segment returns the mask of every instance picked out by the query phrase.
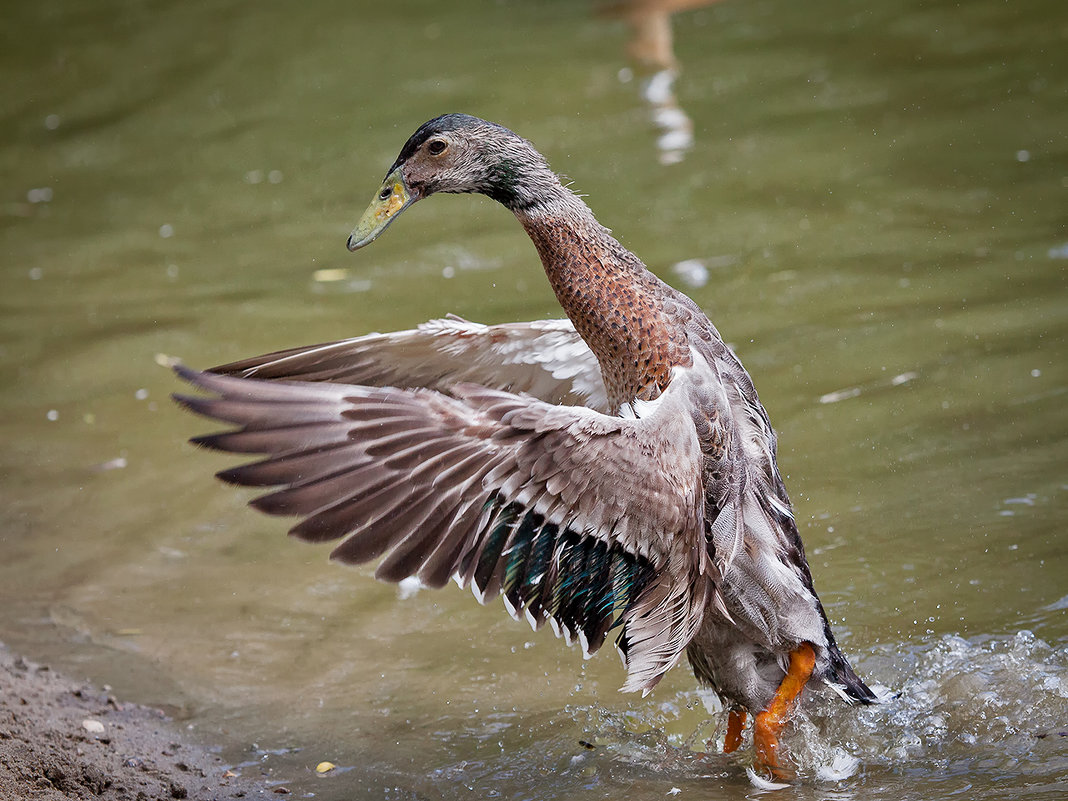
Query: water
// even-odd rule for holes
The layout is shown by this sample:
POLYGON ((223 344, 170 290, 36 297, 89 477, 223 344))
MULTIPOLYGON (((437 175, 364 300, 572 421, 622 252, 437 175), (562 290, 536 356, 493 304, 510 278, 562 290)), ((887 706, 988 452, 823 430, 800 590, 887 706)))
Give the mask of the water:
POLYGON ((799 798, 1063 797, 1068 790, 1068 549, 1065 537, 1065 249, 1068 244, 1068 19, 1059 1, 1010 4, 979 0, 969 4, 725 2, 676 15, 674 45, 633 45, 628 22, 584 3, 338 3, 40 3, 4 10, 0 316, 0 609, 0 637, 34 656, 169 710, 242 761, 272 767, 298 796, 322 798, 635 798, 756 796, 744 760, 703 751, 723 728, 684 670, 673 671, 649 699, 617 694, 623 671, 608 653, 589 662, 453 588, 408 597, 283 536, 284 524, 247 511, 246 495, 209 479, 232 460, 192 450, 184 441, 206 427, 168 402, 176 382, 158 363, 173 355, 199 367, 292 345, 408 326, 450 311, 485 323, 559 315, 532 248, 510 215, 481 197, 440 197, 416 207, 369 250, 350 256, 343 242, 406 136, 427 117, 457 109, 502 121, 534 141, 628 247, 700 302, 745 361, 780 434, 781 458, 822 598, 858 671, 897 695, 881 707, 854 711, 813 696, 786 739, 803 783, 778 795, 799 798), (320 779, 311 769, 324 758, 343 769, 320 779))

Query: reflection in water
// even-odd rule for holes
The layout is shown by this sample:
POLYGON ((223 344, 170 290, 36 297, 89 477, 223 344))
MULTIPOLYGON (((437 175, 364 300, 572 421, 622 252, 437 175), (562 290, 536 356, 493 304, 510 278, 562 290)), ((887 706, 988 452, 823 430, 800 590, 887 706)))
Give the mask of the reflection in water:
MULTIPOLYGON (((626 19, 633 33, 627 47, 628 55, 639 71, 641 97, 650 105, 652 120, 662 131, 657 143, 660 163, 667 165, 681 162, 693 144, 693 122, 677 102, 673 87, 680 70, 679 64, 674 54, 671 15, 677 12, 711 5, 718 0, 623 0, 604 4, 600 10, 604 15, 626 19)), ((631 70, 621 70, 620 77, 624 82, 632 79, 631 70)))

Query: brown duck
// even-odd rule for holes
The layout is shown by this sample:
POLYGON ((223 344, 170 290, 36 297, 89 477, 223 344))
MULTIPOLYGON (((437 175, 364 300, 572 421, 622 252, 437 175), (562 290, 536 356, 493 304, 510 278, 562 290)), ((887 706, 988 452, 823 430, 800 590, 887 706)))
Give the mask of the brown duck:
POLYGON ((714 688, 730 708, 725 751, 739 747, 747 711, 753 713, 757 763, 782 776, 777 738, 797 697, 810 680, 829 686, 850 703, 877 700, 838 649, 811 577, 787 493, 776 467, 776 437, 748 374, 697 304, 656 277, 600 225, 584 202, 565 187, 530 143, 504 127, 468 115, 450 114, 428 121, 407 142, 347 244, 351 251, 369 244, 409 205, 434 193, 483 193, 511 209, 532 239, 567 319, 486 326, 454 318, 429 322, 415 329, 272 353, 199 373, 179 367, 179 375, 212 395, 177 399, 189 409, 239 427, 193 441, 210 448, 268 458, 219 473, 228 483, 277 488, 251 502, 260 511, 303 518, 289 533, 309 542, 340 541, 331 557, 354 565, 381 558, 375 576, 392 582, 413 576, 432 588, 454 579, 483 602, 500 594, 509 612, 537 628, 546 623, 591 655, 612 632, 628 673, 623 690, 648 692, 685 655, 700 681, 714 688))

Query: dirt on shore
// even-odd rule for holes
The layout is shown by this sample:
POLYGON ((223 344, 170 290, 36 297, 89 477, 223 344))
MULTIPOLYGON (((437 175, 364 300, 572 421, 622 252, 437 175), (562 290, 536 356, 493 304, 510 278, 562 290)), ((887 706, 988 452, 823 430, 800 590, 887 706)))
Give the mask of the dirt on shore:
POLYGON ((159 799, 207 800, 277 798, 288 793, 284 785, 259 775, 255 767, 241 771, 233 769, 158 710, 136 704, 122 702, 96 688, 64 678, 44 665, 35 664, 16 655, 0 642, 0 800, 11 801, 26 799, 57 801, 64 799, 98 799, 102 801, 155 801, 159 799))

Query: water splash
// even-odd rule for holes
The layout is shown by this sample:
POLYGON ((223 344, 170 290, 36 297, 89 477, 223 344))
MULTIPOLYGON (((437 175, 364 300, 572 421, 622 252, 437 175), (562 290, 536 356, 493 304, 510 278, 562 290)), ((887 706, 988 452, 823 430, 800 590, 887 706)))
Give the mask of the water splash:
MULTIPOLYGON (((1025 775, 1030 783, 1058 782, 1068 771, 1068 646, 1053 647, 1026 630, 1013 635, 964 638, 952 634, 918 645, 882 645, 859 664, 861 674, 882 679, 888 686, 873 687, 886 699, 880 706, 846 708, 830 692, 811 692, 783 735, 783 746, 802 784, 835 784, 843 792, 863 783, 866 797, 880 797, 880 785, 890 798, 901 780, 944 781, 951 778, 987 776, 991 781, 1025 775)), ((683 732, 703 712, 700 692, 687 692, 650 709, 615 716, 604 712, 596 735, 613 757, 677 775, 691 771, 708 776, 712 762, 684 757, 682 752, 707 750, 720 776, 749 767, 751 742, 732 757, 712 757, 722 746, 726 714, 720 713, 683 732)))
POLYGON ((1014 772, 1027 768, 1039 740, 1064 734, 1060 729, 1068 724, 1068 646, 1054 648, 1026 630, 1012 636, 964 638, 947 634, 929 646, 910 650, 900 649, 895 661, 893 649, 883 647, 881 655, 897 673, 890 682, 901 690, 886 705, 861 711, 842 731, 857 743, 865 762, 893 767, 907 761, 913 769, 924 764, 933 770, 943 768, 946 762, 980 771, 988 770, 1014 772))

